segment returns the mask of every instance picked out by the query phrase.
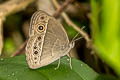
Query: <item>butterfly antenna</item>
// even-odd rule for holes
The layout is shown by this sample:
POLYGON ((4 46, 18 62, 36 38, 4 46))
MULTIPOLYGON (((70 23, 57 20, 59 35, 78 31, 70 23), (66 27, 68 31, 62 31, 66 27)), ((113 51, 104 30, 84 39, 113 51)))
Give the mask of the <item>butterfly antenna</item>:
MULTIPOLYGON (((75 38, 81 33, 77 33, 72 40, 73 41, 75 42, 76 41, 81 39, 82 38, 84 37, 80 37, 76 39, 75 38)), ((82 30, 86 27, 84 26, 80 29, 82 30)))
POLYGON ((81 30, 84 30, 85 28, 85 26, 82 26, 81 30))
POLYGON ((72 41, 76 40, 75 39, 79 34, 78 32, 73 38, 72 41))
POLYGON ((79 40, 84 37, 80 37, 78 38, 73 40, 74 42, 79 40))

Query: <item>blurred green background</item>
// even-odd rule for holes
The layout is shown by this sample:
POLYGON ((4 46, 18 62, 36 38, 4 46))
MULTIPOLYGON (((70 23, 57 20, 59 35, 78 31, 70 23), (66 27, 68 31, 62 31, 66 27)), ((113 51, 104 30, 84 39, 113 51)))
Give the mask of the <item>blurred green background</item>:
MULTIPOLYGON (((85 29, 82 30, 86 32, 87 32, 92 42, 91 47, 92 48, 89 48, 85 45, 87 44, 85 39, 83 38, 77 41, 76 42, 75 50, 74 51, 72 57, 82 61, 88 65, 97 72, 101 74, 110 75, 111 75, 118 78, 120 77, 120 63, 119 65, 120 59, 120 0, 75 0, 74 2, 67 6, 67 7, 65 10, 66 14, 68 14, 68 15, 74 24, 76 24, 79 28, 83 28, 81 27, 85 26, 85 29)), ((28 35, 30 19, 33 13, 39 9, 43 9, 44 6, 46 11, 48 8, 49 7, 44 5, 48 5, 46 1, 42 3, 43 2, 39 2, 44 0, 38 0, 38 2, 36 1, 34 1, 23 10, 19 12, 12 14, 11 14, 8 16, 6 18, 3 25, 3 34, 4 40, 3 38, 4 44, 3 42, 4 46, 3 49, 2 54, 0 57, 1 58, 8 58, 16 52, 25 41, 27 38, 28 40, 28 35)), ((70 40, 72 40, 77 33, 78 35, 78 33, 73 27, 68 25, 64 19, 60 16, 59 18, 65 29, 67 33, 70 40)), ((1 0, 0 3, 1 5, 10 0, 1 0)), ((57 0, 59 4, 63 4, 65 0, 57 0)), ((55 10, 55 8, 54 4, 51 5, 53 6, 55 10)), ((82 36, 80 33, 78 37, 82 36)), ((52 13, 50 13, 50 14, 54 13, 54 9, 52 13)), ((23 54, 24 54, 24 52, 20 53, 23 54)), ((51 9, 50 9, 51 11, 53 10, 51 9)))

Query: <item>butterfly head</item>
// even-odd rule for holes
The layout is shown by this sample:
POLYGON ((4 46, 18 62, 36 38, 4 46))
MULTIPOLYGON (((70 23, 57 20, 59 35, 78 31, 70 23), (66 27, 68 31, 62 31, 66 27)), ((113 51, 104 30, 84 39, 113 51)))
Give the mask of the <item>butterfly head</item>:
POLYGON ((75 41, 71 41, 69 46, 71 47, 69 48, 74 48, 75 44, 75 41))

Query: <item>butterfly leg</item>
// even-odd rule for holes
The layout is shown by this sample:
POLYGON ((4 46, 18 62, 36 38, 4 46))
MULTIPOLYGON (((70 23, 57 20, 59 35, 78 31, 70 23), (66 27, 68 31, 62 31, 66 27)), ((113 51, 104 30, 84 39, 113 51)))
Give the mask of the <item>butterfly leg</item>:
POLYGON ((60 66, 60 57, 59 60, 57 67, 54 69, 57 70, 60 66))
POLYGON ((71 57, 69 53, 67 55, 69 59, 69 63, 71 70, 72 68, 71 57))

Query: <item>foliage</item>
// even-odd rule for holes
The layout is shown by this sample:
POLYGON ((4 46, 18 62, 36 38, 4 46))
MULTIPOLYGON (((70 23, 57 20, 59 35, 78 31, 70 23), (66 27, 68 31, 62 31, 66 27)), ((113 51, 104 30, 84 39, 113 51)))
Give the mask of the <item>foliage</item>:
POLYGON ((78 60, 74 59, 72 59, 72 63, 73 69, 70 69, 67 59, 67 57, 63 57, 61 61, 61 65, 60 65, 59 69, 55 70, 56 65, 57 67, 58 61, 55 62, 47 66, 37 69, 30 69, 27 64, 25 58, 25 56, 23 55, 19 56, 17 56, 12 58, 2 59, 1 57, 0 64, 0 80, 117 80, 113 77, 109 76, 100 75, 94 71, 88 66, 84 63, 78 60))
MULTIPOLYGON (((22 55, 10 58, 10 57, 14 53, 19 50, 20 45, 28 38, 28 34, 30 19, 31 16, 38 8, 37 4, 31 4, 31 6, 20 12, 15 14, 5 16, 4 24, 1 26, 4 26, 3 33, 3 37, 4 41, 3 42, 4 46, 2 54, 0 57, 0 80, 116 80, 116 78, 110 75, 99 74, 100 72, 103 73, 107 74, 107 72, 113 75, 116 75, 116 72, 120 77, 120 67, 119 63, 120 59, 120 29, 120 0, 78 0, 71 4, 70 3, 70 9, 68 4, 68 11, 66 8, 66 13, 70 18, 74 24, 81 28, 85 25, 85 29, 83 29, 83 33, 84 31, 89 34, 88 35, 92 34, 90 37, 92 36, 91 40, 94 42, 90 45, 94 47, 96 51, 92 51, 87 49, 86 46, 85 39, 80 40, 76 42, 76 49, 78 50, 78 54, 77 54, 80 59, 81 60, 72 59, 72 63, 73 69, 71 70, 68 63, 67 58, 68 57, 63 57, 61 60, 61 64, 59 69, 55 70, 56 66, 57 68, 58 60, 53 63, 47 66, 37 69, 30 69, 27 64, 24 55, 22 55), (91 7, 92 5, 91 11, 92 9, 92 16, 88 15, 91 14, 90 9, 90 5, 91 7), (96 56, 96 54, 89 54, 93 52, 95 52, 100 56, 96 56), (115 72, 115 74, 111 69, 111 68, 116 71, 115 72), (91 1, 91 6, 89 3, 89 1, 91 1), (9 57, 9 58, 3 59, 5 57, 9 57), (94 68, 97 72, 93 71, 94 68), (91 27, 91 32, 89 29, 91 27), (108 64, 106 68, 106 63, 108 64), (90 23, 91 25, 90 27, 89 25, 90 23), (110 65, 111 67, 110 69, 109 67, 110 65), (84 61, 85 63, 81 62, 84 61), (87 63, 88 65, 84 64, 87 63), (90 65, 91 67, 87 66, 90 65), (100 57, 101 59, 98 58, 100 57)), ((76 34, 78 34, 77 30, 74 29, 73 26, 69 26, 68 22, 61 19, 61 21, 67 33, 70 40, 70 41, 74 38, 76 34)), ((49 5, 47 5, 46 7, 47 0, 45 0, 46 2, 44 3, 41 2, 40 5, 43 4, 47 9, 49 5)), ((3 10, 0 11, 0 13, 3 11, 8 12, 10 12, 3 9, 3 10)), ((62 1, 63 1, 64 4, 64 0, 61 0, 60 3, 62 7, 62 1)), ((22 54, 23 53, 21 49, 20 54, 22 54)), ((21 2, 25 2, 26 0, 22 1, 21 2)), ((53 3, 52 5, 55 7, 53 3)))
POLYGON ((113 68, 120 77, 120 67, 119 63, 120 59, 120 14, 119 16, 120 12, 120 0, 93 0, 91 1, 92 5, 92 32, 93 42, 95 46, 96 50, 97 52, 98 50, 98 54, 102 59, 103 60, 113 68))

